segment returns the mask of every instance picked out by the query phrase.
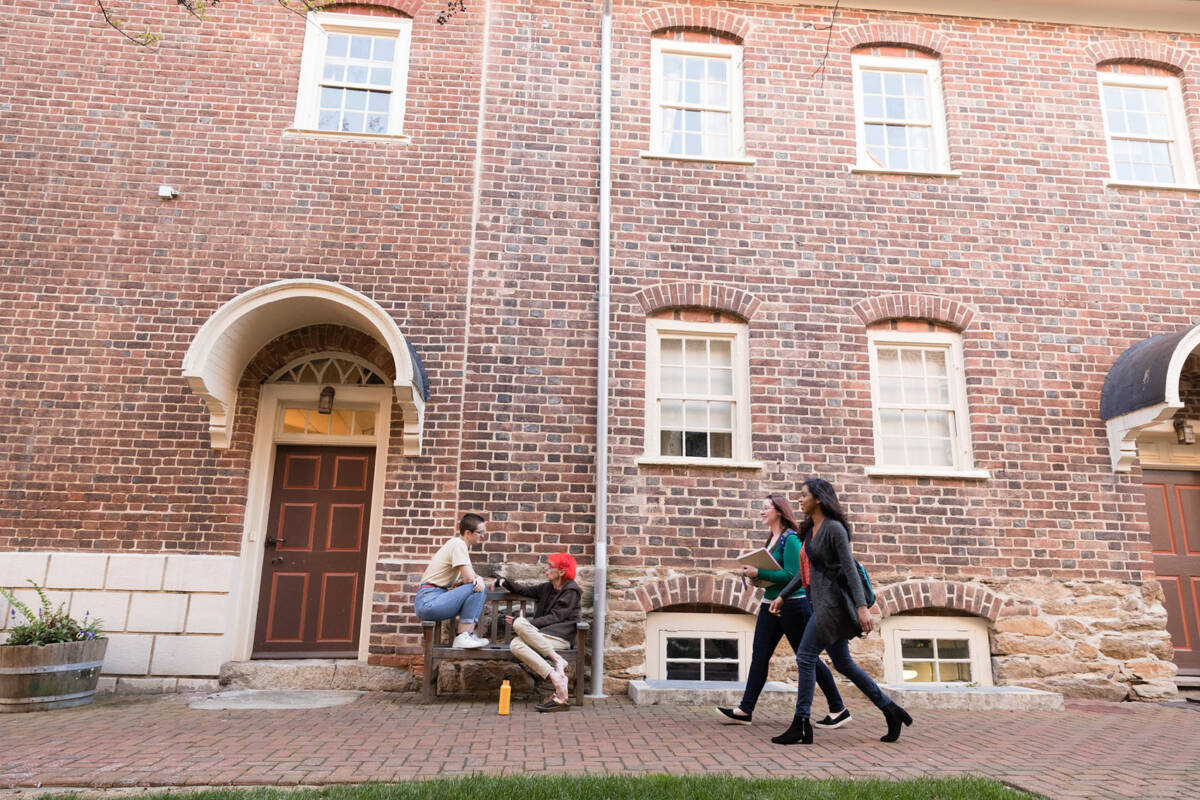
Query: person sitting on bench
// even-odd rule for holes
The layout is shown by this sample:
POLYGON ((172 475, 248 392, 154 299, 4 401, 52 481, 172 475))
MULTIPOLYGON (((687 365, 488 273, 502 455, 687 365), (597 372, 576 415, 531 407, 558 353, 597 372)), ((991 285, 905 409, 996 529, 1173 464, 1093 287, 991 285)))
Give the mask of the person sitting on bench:
POLYGON ((445 542, 432 559, 423 576, 415 598, 415 608, 418 618, 423 621, 439 621, 459 617, 458 632, 451 646, 457 648, 473 649, 484 647, 489 643, 488 639, 477 636, 474 631, 487 597, 485 581, 475 573, 470 563, 469 548, 486 539, 485 519, 479 515, 470 512, 462 517, 457 534, 445 542))
POLYGON ((565 672, 568 663, 554 651, 569 649, 570 644, 566 637, 572 636, 580 619, 581 589, 574 581, 577 569, 575 558, 566 553, 557 553, 547 557, 546 582, 527 587, 502 577, 497 578, 496 587, 536 600, 533 618, 505 616, 506 621, 512 626, 514 635, 510 643, 511 653, 542 679, 550 679, 556 694, 534 708, 539 712, 568 711, 568 683, 565 672))

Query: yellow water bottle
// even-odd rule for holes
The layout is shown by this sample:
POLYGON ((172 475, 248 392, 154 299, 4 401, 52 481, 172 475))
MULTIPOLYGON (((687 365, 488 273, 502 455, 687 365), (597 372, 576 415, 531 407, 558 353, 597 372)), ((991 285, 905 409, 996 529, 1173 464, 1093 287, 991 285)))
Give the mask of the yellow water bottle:
POLYGON ((506 672, 500 690, 498 709, 498 715, 509 715, 511 694, 511 688, 508 675, 506 672))

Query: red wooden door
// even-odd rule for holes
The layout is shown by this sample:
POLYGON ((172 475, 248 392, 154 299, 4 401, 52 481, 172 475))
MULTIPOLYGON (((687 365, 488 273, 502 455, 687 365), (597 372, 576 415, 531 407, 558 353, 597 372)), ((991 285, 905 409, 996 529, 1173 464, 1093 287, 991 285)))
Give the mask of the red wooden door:
POLYGON ((358 650, 375 450, 370 448, 279 445, 277 449, 263 565, 253 658, 356 657, 358 650))
POLYGON ((1200 472, 1144 470, 1143 481, 1150 521, 1155 572, 1164 592, 1168 617, 1168 626, 1175 648, 1175 660, 1181 675, 1200 675, 1200 472))

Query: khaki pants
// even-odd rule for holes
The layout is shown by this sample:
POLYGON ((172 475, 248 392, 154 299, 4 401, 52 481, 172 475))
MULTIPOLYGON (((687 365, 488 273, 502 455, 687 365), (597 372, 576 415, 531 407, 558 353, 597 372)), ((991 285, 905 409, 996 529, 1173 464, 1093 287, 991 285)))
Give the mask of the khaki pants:
POLYGON ((554 669, 546 659, 552 651, 569 649, 570 645, 566 640, 556 636, 543 634, 524 617, 517 617, 513 623, 514 636, 509 644, 511 652, 541 678, 546 679, 554 669))

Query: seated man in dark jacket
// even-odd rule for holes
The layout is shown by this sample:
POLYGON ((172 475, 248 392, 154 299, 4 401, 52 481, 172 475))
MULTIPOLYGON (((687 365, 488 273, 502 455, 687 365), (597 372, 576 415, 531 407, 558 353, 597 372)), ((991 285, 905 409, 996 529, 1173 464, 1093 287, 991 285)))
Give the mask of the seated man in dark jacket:
POLYGON ((523 586, 502 577, 497 580, 497 586, 512 593, 536 599, 533 618, 507 616, 506 621, 513 626, 514 634, 510 644, 512 653, 540 677, 552 681, 556 695, 535 707, 538 712, 568 711, 568 683, 565 672, 567 662, 554 651, 571 647, 566 637, 573 635, 580 617, 581 589, 574 581, 576 574, 576 560, 566 552, 548 556, 546 572, 547 581, 531 586, 523 586))

